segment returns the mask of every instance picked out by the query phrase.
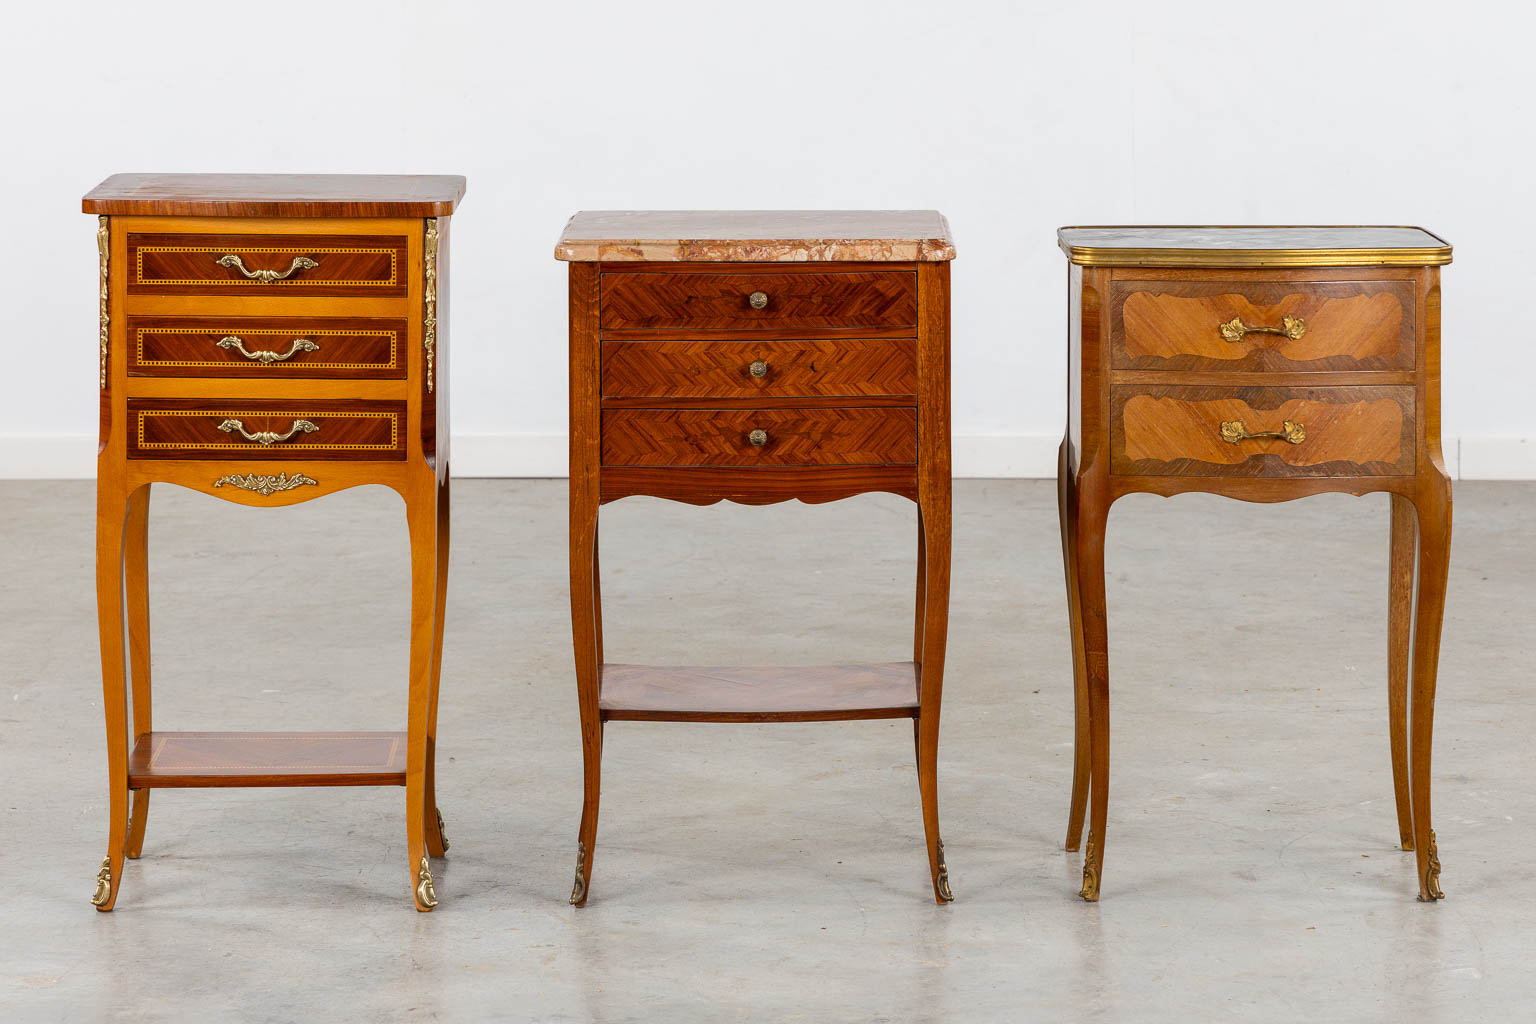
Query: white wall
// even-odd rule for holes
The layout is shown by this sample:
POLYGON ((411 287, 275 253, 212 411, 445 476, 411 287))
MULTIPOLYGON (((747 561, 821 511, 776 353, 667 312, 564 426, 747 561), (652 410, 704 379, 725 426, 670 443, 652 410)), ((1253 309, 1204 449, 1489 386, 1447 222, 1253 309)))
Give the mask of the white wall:
POLYGON ((1445 271, 1444 428, 1448 455, 1466 477, 1536 476, 1535 317, 1531 311, 1533 26, 1529 5, 1461 3, 1193 3, 818 2, 645 0, 478 4, 455 0, 8 3, 0 28, 5 228, 0 254, 6 393, 0 408, 0 476, 91 476, 97 411, 94 220, 78 213, 81 193, 115 171, 462 172, 470 189, 454 225, 452 359, 457 474, 564 475, 565 268, 550 257, 562 222, 576 208, 938 207, 949 216, 960 245, 954 280, 954 412, 958 474, 1050 476, 1064 415, 1065 270, 1053 229, 1067 223, 1381 223, 1425 225, 1456 244, 1456 263, 1445 271))

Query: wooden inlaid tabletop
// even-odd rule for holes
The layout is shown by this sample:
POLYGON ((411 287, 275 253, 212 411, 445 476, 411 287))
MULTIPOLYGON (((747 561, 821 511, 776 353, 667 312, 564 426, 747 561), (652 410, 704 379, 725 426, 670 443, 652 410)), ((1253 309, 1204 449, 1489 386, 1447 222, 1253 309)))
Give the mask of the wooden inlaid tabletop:
POLYGON ((955 257, 954 242, 946 219, 936 210, 868 210, 860 211, 581 211, 570 219, 555 249, 556 259, 568 261, 879 262, 948 261, 955 257))
POLYGON ((1064 227, 1058 230, 1058 243, 1073 264, 1108 266, 1196 266, 1200 267, 1438 265, 1451 263, 1451 244, 1422 228, 1387 226, 1105 226, 1101 227, 1064 227))
POLYGON ((466 178, 452 175, 249 174, 172 174, 126 173, 111 175, 82 199, 82 212, 101 215, 272 217, 434 217, 450 215, 465 193, 466 178))

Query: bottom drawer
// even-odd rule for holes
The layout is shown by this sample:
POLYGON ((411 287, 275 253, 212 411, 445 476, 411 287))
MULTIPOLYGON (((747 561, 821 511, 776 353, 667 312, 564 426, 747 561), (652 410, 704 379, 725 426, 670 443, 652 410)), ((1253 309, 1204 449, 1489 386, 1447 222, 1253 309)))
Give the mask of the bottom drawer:
POLYGON ((269 460, 284 454, 300 455, 308 459, 390 461, 405 459, 405 402, 336 400, 318 401, 234 400, 205 399, 187 400, 158 399, 154 400, 129 400, 127 407, 130 427, 126 453, 130 459, 228 459, 269 460))
POLYGON ((664 467, 710 466, 916 465, 916 409, 896 408, 732 410, 606 410, 602 415, 602 463, 606 466, 664 467))
POLYGON ((1111 469, 1116 475, 1275 477, 1302 477, 1412 475, 1415 467, 1414 388, 1401 386, 1292 388, 1286 387, 1245 387, 1117 386, 1112 388, 1111 469))

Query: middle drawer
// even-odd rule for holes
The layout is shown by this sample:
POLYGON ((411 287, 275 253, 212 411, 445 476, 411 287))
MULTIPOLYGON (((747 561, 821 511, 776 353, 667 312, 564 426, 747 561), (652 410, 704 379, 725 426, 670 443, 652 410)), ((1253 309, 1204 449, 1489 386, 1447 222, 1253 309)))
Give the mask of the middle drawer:
POLYGON ((127 320, 127 372, 130 377, 198 377, 403 379, 406 375, 407 321, 401 319, 326 317, 129 316, 127 320))
POLYGON ((859 340, 788 341, 623 341, 602 343, 602 390, 605 397, 746 398, 762 396, 820 397, 915 396, 917 384, 915 339, 859 340))
POLYGON ((644 410, 608 409, 601 414, 601 457, 603 466, 657 467, 724 466, 915 465, 917 456, 916 410, 912 408, 879 408, 733 410, 644 410))

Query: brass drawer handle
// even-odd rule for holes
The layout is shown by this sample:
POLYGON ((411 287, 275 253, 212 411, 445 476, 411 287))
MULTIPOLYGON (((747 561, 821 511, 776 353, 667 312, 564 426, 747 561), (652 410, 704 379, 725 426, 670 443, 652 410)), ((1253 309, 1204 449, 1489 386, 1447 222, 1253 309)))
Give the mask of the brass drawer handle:
POLYGON ((1261 439, 1279 439, 1293 445, 1302 443, 1306 438, 1306 432, 1303 423, 1288 420, 1283 422, 1283 431, 1248 432, 1241 420, 1221 421, 1220 430, 1222 440, 1235 445, 1244 440, 1261 439))
POLYGON ((1279 334, 1293 340, 1298 340, 1305 335, 1307 328, 1303 319, 1299 317, 1284 316, 1281 327, 1245 325, 1240 316, 1219 325, 1220 334, 1226 342, 1241 343, 1247 333, 1268 333, 1279 334))
POLYGON ((298 352, 310 352, 319 351, 320 345, 306 338, 295 338, 289 350, 282 354, 268 350, 249 351, 244 347, 242 339, 236 336, 226 336, 216 343, 217 347, 227 350, 234 349, 249 360, 258 361, 264 364, 287 360, 298 352))
POLYGON ((757 360, 749 364, 748 371, 751 377, 759 379, 766 377, 768 370, 768 366, 765 361, 757 360))
POLYGON ((754 291, 749 295, 748 300, 751 308, 759 310, 763 309, 768 305, 769 299, 768 295, 764 292, 760 291, 754 291))
POLYGON ((241 421, 234 419, 226 419, 216 428, 226 433, 239 433, 244 439, 267 446, 286 441, 298 433, 313 433, 320 429, 311 422, 301 419, 295 419, 289 431, 283 434, 270 431, 251 433, 245 430, 241 421))
POLYGON ((285 279, 299 270, 306 270, 318 267, 318 262, 304 256, 296 256, 287 271, 264 270, 248 270, 244 265, 239 255, 227 254, 215 261, 220 266, 236 268, 246 277, 266 284, 285 279))
POLYGON ((760 447, 764 446, 768 440, 768 435, 766 431, 761 429, 753 429, 748 436, 748 440, 753 446, 760 447))

